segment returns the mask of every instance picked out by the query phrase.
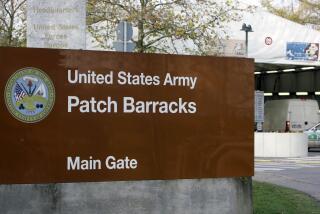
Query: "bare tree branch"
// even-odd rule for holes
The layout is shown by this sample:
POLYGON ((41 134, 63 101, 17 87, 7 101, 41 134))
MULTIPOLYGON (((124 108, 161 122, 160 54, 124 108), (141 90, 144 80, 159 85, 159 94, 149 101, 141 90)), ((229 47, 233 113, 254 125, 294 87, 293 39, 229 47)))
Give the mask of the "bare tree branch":
POLYGON ((16 7, 15 6, 14 13, 18 12, 16 11, 19 10, 23 4, 24 5, 26 2, 26 0, 21 1, 16 7))
POLYGON ((24 46, 25 44, 25 32, 26 28, 24 27, 26 26, 25 11, 21 8, 26 4, 26 0, 0 0, 0 27, 1 31, 0 40, 0 45, 13 46, 24 46))
POLYGON ((239 12, 245 9, 238 9, 238 4, 232 1, 199 0, 195 1, 191 0, 113 0, 88 0, 88 21, 90 32, 99 44, 104 47, 111 45, 115 35, 115 23, 120 20, 126 20, 131 23, 136 30, 134 36, 133 40, 136 44, 136 51, 141 52, 159 52, 157 51, 172 53, 192 53, 192 49, 188 45, 193 44, 195 52, 208 53, 207 50, 211 50, 210 45, 218 43, 214 41, 221 37, 226 37, 226 35, 221 29, 230 21, 238 20, 240 16, 239 12), (106 26, 106 21, 114 23, 114 27, 106 26), (178 41, 181 45, 176 45, 178 41), (106 27, 96 27, 98 26, 104 26, 106 27))

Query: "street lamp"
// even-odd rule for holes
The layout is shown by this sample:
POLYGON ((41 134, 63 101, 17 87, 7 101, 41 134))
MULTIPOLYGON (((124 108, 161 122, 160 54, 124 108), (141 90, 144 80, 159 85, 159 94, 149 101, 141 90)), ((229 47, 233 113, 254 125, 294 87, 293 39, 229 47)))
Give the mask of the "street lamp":
POLYGON ((252 27, 251 25, 246 25, 244 22, 241 29, 239 30, 244 31, 245 31, 246 35, 246 41, 245 39, 246 47, 246 56, 248 56, 248 34, 249 32, 253 32, 252 27))

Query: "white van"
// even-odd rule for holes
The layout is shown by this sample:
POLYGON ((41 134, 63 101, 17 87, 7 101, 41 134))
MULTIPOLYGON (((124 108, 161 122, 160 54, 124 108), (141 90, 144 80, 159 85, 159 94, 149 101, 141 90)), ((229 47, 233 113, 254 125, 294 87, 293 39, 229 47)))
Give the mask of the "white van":
POLYGON ((317 100, 305 99, 284 99, 282 100, 273 100, 265 102, 265 115, 263 127, 263 131, 268 132, 301 132, 306 130, 311 127, 315 126, 319 121, 319 108, 317 100))

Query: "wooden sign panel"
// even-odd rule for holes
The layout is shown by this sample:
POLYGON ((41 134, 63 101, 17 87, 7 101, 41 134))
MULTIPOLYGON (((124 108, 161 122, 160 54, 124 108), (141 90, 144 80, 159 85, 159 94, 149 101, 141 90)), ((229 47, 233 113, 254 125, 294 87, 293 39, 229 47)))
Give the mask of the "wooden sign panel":
POLYGON ((4 97, 0 101, 0 184, 101 181, 165 179, 187 179, 248 176, 253 176, 253 99, 254 95, 253 82, 253 59, 149 54, 140 54, 109 52, 19 48, 0 48, 0 90, 4 97))

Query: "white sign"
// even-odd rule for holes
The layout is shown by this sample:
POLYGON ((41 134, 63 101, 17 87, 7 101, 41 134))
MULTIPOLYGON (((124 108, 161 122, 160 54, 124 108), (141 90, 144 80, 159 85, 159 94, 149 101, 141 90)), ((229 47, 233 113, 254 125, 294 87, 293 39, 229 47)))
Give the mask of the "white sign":
POLYGON ((255 91, 255 122, 259 123, 264 122, 264 92, 262 91, 255 91))
POLYGON ((245 41, 243 40, 224 40, 222 47, 222 55, 226 56, 239 57, 244 57, 246 54, 245 45, 245 41))
POLYGON ((85 38, 86 24, 86 0, 45 0, 28 0, 27 5, 27 47, 71 49, 85 49, 85 44, 86 36, 85 38))

